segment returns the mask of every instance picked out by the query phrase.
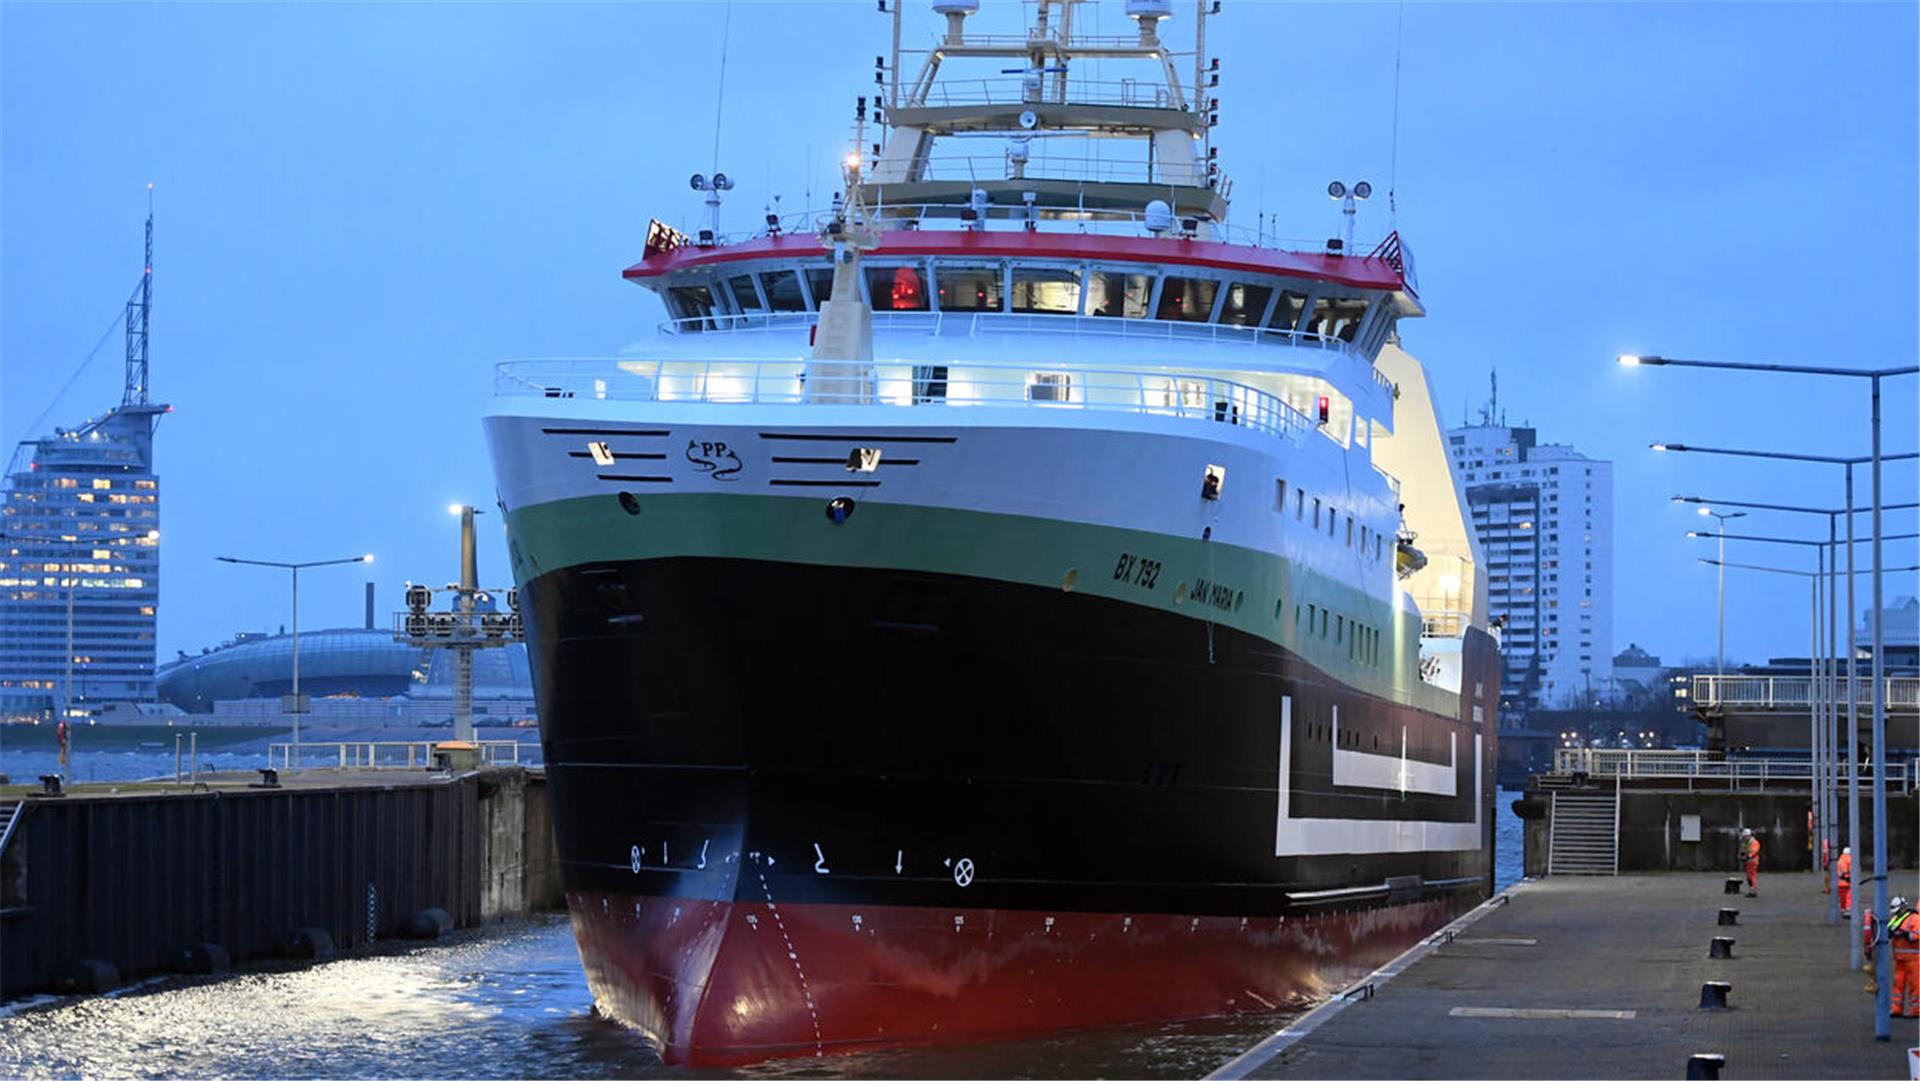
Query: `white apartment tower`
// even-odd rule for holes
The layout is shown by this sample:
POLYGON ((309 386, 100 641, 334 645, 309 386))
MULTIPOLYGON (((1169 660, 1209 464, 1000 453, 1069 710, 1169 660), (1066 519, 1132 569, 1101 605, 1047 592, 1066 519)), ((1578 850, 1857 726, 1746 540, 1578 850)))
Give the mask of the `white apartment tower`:
POLYGON ((1538 444, 1535 429, 1494 423, 1490 409, 1482 424, 1449 430, 1449 452, 1467 498, 1475 531, 1484 549, 1491 618, 1503 625, 1502 709, 1526 710, 1591 706, 1612 696, 1612 463, 1592 459, 1565 445, 1538 444))

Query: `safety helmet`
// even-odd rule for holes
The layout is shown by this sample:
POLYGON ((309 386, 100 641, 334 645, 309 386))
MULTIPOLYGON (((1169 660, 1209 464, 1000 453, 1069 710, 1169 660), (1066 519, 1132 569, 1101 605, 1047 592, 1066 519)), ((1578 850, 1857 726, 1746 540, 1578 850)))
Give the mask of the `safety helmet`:
POLYGON ((1909 906, 1909 901, 1903 896, 1895 896, 1890 901, 1890 909, 1904 908, 1909 906))
POLYGON ((1843 846, 1842 855, 1851 855, 1851 850, 1850 846, 1843 846))
POLYGON ((1741 837, 1748 837, 1752 836, 1752 830, 1749 828, 1743 828, 1741 832, 1741 837))

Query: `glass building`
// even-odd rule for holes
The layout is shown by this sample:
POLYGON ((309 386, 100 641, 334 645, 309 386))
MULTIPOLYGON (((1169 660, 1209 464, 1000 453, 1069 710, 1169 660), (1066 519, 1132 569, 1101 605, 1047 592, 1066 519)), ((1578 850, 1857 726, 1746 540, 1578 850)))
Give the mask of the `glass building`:
POLYGON ((155 687, 155 629, 159 590, 159 484, 152 465, 155 421, 167 406, 131 402, 80 426, 23 443, 0 503, 0 714, 9 719, 56 716, 64 707, 81 716, 110 701, 152 701, 155 687))

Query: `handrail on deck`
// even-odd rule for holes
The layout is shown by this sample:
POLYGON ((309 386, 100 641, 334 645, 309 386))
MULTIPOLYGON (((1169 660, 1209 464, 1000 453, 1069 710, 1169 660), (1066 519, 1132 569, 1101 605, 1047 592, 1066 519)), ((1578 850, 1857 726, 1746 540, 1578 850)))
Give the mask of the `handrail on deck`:
MULTIPOLYGON (((1845 701, 1848 687, 1844 676, 1828 681, 1804 676, 1740 675, 1694 675, 1692 683, 1692 699, 1696 705, 1761 709, 1811 709, 1810 688, 1832 686, 1836 701, 1845 701)), ((1920 710, 1920 676, 1885 676, 1883 691, 1886 708, 1899 711, 1920 710)), ((1871 701, 1872 677, 1860 676, 1854 680, 1853 689, 1856 701, 1863 704, 1871 701)))
POLYGON ((815 403, 869 407, 1002 407, 1123 412, 1210 421, 1245 427, 1296 443, 1310 431, 1323 429, 1281 398, 1266 391, 1209 374, 1155 369, 1097 368, 1044 364, 874 362, 863 372, 843 373, 854 365, 828 361, 816 366, 802 358, 713 360, 560 360, 507 362, 496 367, 496 395, 735 404, 815 403))
MULTIPOLYGON (((1729 759, 1719 752, 1657 749, 1561 748, 1555 750, 1553 772, 1560 775, 1583 774, 1593 777, 1705 780, 1751 781, 1788 780, 1807 781, 1813 777, 1813 765, 1807 757, 1729 759)), ((1908 762, 1889 764, 1888 782, 1903 791, 1920 790, 1920 758, 1908 762)), ((1846 783, 1852 775, 1850 763, 1839 762, 1835 771, 1841 783, 1846 783)), ((1857 768, 1861 784, 1869 783, 1873 775, 1872 767, 1864 763, 1857 768)))
MULTIPOLYGON (((424 770, 434 768, 436 750, 449 740, 412 740, 408 741, 365 741, 281 742, 269 743, 268 766, 279 770, 312 769, 424 770)), ((516 766, 521 764, 523 742, 516 740, 476 740, 471 743, 477 748, 481 766, 516 766)))

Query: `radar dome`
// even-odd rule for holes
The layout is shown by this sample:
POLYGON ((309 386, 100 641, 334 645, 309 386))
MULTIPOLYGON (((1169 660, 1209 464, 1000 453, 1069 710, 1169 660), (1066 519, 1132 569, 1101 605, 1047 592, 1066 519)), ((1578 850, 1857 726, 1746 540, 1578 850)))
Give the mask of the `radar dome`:
POLYGON ((1155 199, 1145 206, 1144 219, 1147 230, 1157 235, 1171 231, 1175 224, 1172 208, 1167 202, 1155 199))
POLYGON ((1125 11, 1127 16, 1135 18, 1149 17, 1154 18, 1170 18, 1173 14, 1173 0, 1126 0, 1125 11))
POLYGON ((979 0, 934 0, 931 6, 935 13, 945 15, 970 15, 978 12, 980 5, 979 0))

